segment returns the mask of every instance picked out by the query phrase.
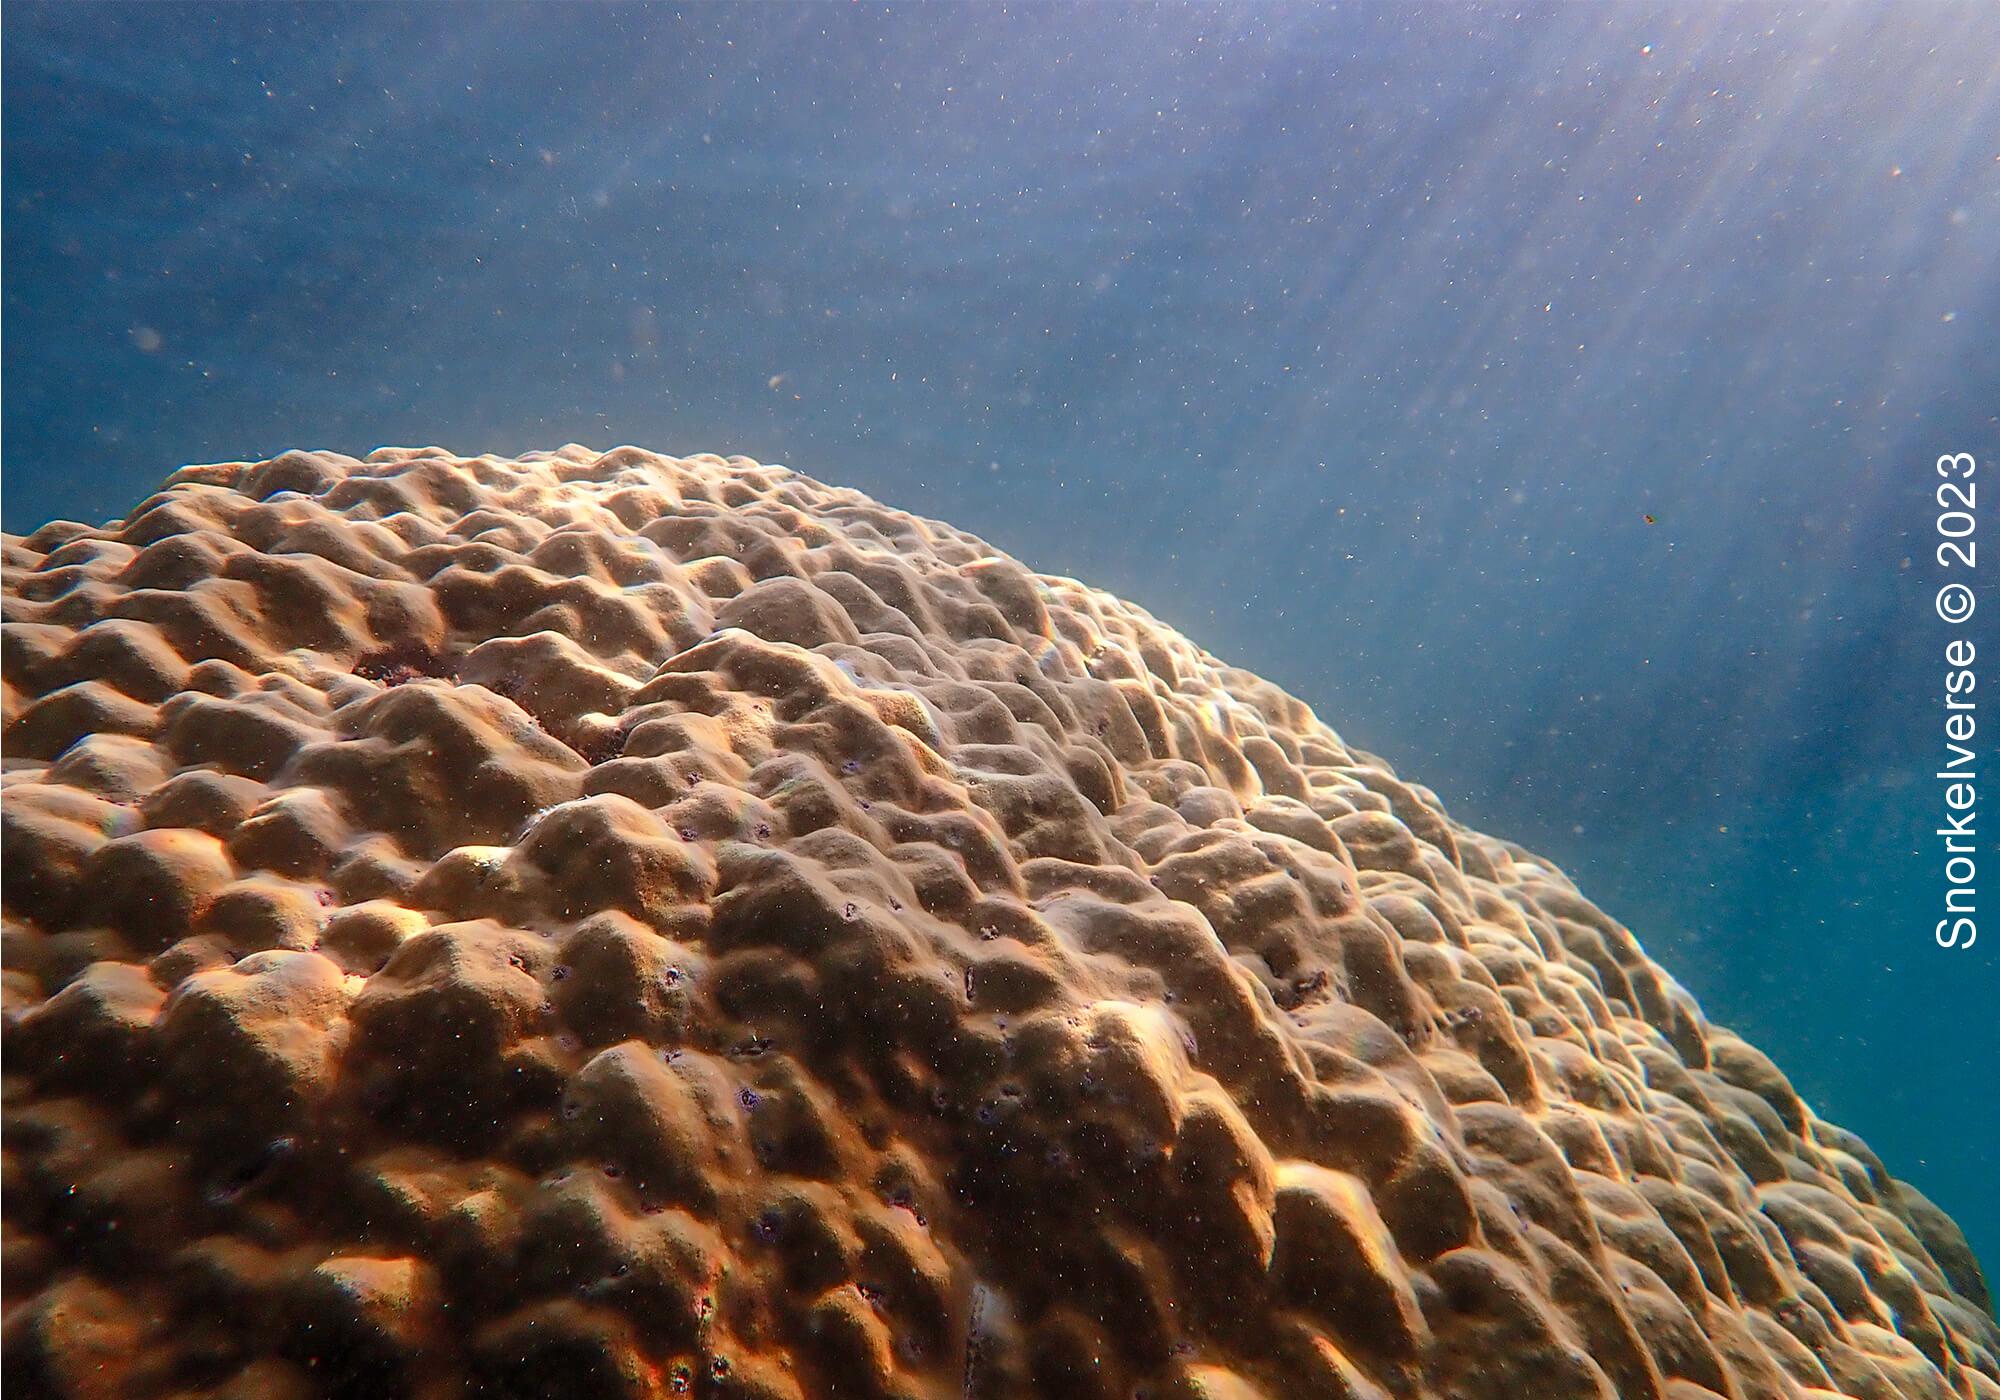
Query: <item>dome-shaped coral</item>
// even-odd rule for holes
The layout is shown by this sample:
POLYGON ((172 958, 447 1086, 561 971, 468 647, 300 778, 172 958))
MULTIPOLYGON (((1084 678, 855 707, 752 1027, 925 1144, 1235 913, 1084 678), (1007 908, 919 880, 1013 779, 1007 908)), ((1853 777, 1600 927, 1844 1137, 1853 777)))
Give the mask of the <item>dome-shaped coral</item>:
POLYGON ((12 1396, 179 1396, 1263 1397, 1653 1400, 2000 1396, 2000 1343, 1982 1278, 1959 1232, 1848 1134, 1816 1118, 1767 1058, 1722 1029, 1549 863, 1451 822, 1432 794, 1343 743, 1302 704, 1102 592, 1030 572, 970 536, 749 460, 568 449, 515 460, 402 450, 192 467, 112 526, 57 523, 5 544, 5 1380, 12 1396))

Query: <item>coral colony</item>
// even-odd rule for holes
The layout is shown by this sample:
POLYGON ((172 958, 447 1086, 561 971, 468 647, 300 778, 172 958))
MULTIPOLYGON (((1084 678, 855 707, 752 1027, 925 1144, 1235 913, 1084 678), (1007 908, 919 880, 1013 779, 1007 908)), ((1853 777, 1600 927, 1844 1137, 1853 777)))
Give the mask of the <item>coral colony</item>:
POLYGON ((1767 1057, 1718 1025, 1549 862, 1450 821, 1432 793, 1343 742, 1302 703, 1103 592, 1032 572, 965 533, 746 459, 568 448, 513 460, 410 449, 188 467, 118 523, 52 523, 5 544, 5 1377, 10 1396, 1012 1397, 1642 1400, 2000 1397, 2000 1344, 1984 1282, 1959 1230, 1848 1133, 1814 1116, 1767 1057))

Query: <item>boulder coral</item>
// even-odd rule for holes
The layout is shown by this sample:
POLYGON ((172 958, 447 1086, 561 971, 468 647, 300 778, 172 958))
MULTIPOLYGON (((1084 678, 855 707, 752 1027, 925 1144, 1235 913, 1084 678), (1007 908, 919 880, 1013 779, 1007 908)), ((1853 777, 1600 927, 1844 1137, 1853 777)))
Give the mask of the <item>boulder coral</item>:
POLYGON ((10 1397, 1076 1397, 1080 1400, 1792 1400, 2000 1398, 2000 1341, 1984 1279, 1959 1230, 1852 1135, 1816 1116, 1768 1058, 1720 1026, 1550 862, 1450 820, 1433 793, 1336 737, 1303 703, 1102 591, 1031 571, 970 535, 755 461, 571 448, 511 460, 402 449, 185 467, 120 522, 52 524, 4 543, 4 1382, 10 1397))

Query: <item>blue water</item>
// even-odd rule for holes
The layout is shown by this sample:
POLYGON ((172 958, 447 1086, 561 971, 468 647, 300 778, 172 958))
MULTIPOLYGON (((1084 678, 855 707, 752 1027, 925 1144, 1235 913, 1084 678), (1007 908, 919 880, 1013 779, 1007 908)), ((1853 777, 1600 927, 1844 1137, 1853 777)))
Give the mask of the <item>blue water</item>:
MULTIPOLYGON (((624 442, 776 459, 980 533, 1038 566, 1108 586, 1310 700, 1345 735, 1436 787, 1459 818, 1537 848, 1568 868, 1724 1021, 1769 1051, 1821 1113, 1857 1130, 1999 1261, 2000 886, 1972 951, 1938 949, 1944 624, 1934 617, 1933 459, 1963 449, 2000 479, 2000 10, 1989 5, 1185 7, 90 7, 11 2, 4 28, 5 525, 118 515, 178 462, 433 441, 465 452, 624 442)), ((1972 635, 2000 685, 2000 558, 1985 556, 1972 635)))

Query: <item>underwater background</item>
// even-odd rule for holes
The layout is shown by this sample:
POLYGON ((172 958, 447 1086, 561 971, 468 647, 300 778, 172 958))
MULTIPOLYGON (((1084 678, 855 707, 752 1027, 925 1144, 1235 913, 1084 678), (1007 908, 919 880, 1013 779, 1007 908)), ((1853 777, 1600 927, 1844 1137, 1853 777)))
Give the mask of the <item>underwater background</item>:
MULTIPOLYGON (((4 524, 119 516, 178 463, 406 443, 511 453, 568 442, 750 454, 969 528, 1036 567, 1107 587, 1306 699, 1343 735, 1436 789, 1455 817, 1552 857, 1699 997, 1706 1012, 1769 1051, 1816 1110, 1853 1130, 1961 1222, 1990 1269, 1999 1255, 2000 894, 1974 950, 1938 949, 1944 625, 1932 614, 1935 458, 1960 450, 2000 464, 2000 10, 1989 5, 1185 6, 73 6, 15 2, 4 26, 4 524)), ((1992 563, 1971 632, 2000 669, 1992 563)))

